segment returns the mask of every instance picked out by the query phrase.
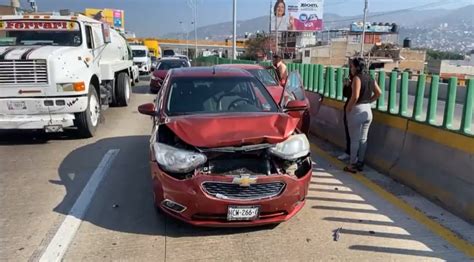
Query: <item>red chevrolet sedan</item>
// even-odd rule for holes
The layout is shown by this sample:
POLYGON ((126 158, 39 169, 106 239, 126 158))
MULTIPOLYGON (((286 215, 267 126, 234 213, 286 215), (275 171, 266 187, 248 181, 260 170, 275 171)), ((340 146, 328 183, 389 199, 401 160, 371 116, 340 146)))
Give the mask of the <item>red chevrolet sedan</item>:
POLYGON ((279 223, 287 220, 294 216, 304 205, 312 172, 312 164, 308 139, 296 126, 301 119, 290 116, 288 112, 303 111, 307 108, 306 102, 295 99, 286 103, 286 108, 281 108, 274 100, 263 84, 249 72, 239 69, 211 67, 172 69, 158 95, 155 104, 146 104, 139 107, 140 113, 153 116, 154 126, 150 142, 150 163, 155 205, 164 212, 178 219, 197 226, 225 226, 229 227, 250 226, 279 223))

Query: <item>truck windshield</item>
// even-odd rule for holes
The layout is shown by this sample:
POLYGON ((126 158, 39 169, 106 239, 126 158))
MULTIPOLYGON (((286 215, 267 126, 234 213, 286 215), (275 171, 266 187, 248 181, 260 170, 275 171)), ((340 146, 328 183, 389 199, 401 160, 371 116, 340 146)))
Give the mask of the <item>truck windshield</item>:
POLYGON ((0 21, 2 26, 0 26, 0 45, 16 45, 14 46, 23 45, 45 45, 68 46, 80 46, 82 43, 82 38, 80 28, 78 22, 54 21, 25 21, 0 21))
POLYGON ((132 50, 133 56, 134 57, 146 57, 146 51, 144 50, 132 50))

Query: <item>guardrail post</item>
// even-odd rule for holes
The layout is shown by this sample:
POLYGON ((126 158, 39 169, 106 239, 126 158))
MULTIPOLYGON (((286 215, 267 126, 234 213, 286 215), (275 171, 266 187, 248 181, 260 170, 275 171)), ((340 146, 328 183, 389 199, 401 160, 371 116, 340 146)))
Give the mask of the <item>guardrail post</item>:
POLYGON ((302 77, 305 90, 308 90, 309 88, 309 64, 303 64, 303 73, 302 77))
POLYGON ((455 77, 451 77, 449 81, 448 88, 448 95, 447 100, 445 105, 445 109, 443 121, 443 127, 447 129, 453 129, 453 122, 454 114, 456 103, 457 80, 457 78, 455 77))
POLYGON ((389 93, 388 104, 388 112, 390 112, 392 114, 397 114, 396 102, 397 98, 397 86, 398 74, 396 71, 392 71, 390 77, 389 93))
POLYGON ((318 72, 319 70, 319 78, 318 87, 318 91, 320 94, 324 94, 324 67, 323 65, 319 65, 318 72))
MULTIPOLYGON (((371 79, 375 81, 376 81, 376 74, 375 70, 371 69, 373 70, 369 70, 369 74, 371 79)), ((374 110, 377 106, 376 102, 375 101, 374 103, 371 104, 371 106, 374 110)))
POLYGON ((400 114, 401 116, 408 117, 408 96, 409 80, 409 76, 408 72, 403 72, 402 74, 402 78, 400 92, 400 114))
POLYGON ((463 132, 467 134, 472 134, 471 125, 472 127, 472 120, 474 104, 474 79, 468 79, 467 85, 466 86, 467 90, 466 91, 466 95, 464 104, 463 111, 461 126, 461 132, 463 132))
POLYGON ((336 97, 336 88, 335 83, 334 68, 332 67, 328 67, 329 73, 329 97, 335 99, 336 97))
POLYGON ((314 64, 309 64, 308 67, 308 89, 309 91, 313 91, 314 89, 313 81, 314 77, 314 64))
POLYGON ((344 80, 343 75, 344 73, 342 68, 338 68, 337 70, 336 91, 336 99, 339 100, 343 100, 343 88, 344 80))
POLYGON ((432 125, 436 125, 437 109, 438 98, 439 86, 439 76, 437 75, 433 75, 431 79, 430 94, 428 105, 428 109, 426 121, 430 124, 432 125))
POLYGON ((378 100, 377 101, 377 107, 379 111, 386 111, 385 99, 386 87, 385 85, 386 75, 385 71, 381 70, 380 72, 379 70, 378 80, 378 84, 381 90, 381 94, 378 100))
POLYGON ((301 77, 301 79, 303 82, 304 85, 304 65, 300 63, 297 64, 298 68, 298 71, 301 77))
POLYGON ((316 64, 314 65, 313 65, 311 74, 313 75, 312 84, 312 90, 313 92, 317 92, 318 78, 318 65, 316 64))
POLYGON ((324 93, 324 97, 329 97, 330 93, 330 77, 329 79, 330 73, 329 74, 330 70, 330 66, 327 66, 325 70, 326 70, 325 75, 324 93))
POLYGON ((295 69, 293 70, 297 71, 301 76, 300 64, 296 63, 295 64, 295 69))
POLYGON ((416 93, 415 100, 414 111, 413 115, 414 119, 418 121, 422 121, 423 106, 426 82, 426 75, 424 74, 420 74, 418 78, 416 93))

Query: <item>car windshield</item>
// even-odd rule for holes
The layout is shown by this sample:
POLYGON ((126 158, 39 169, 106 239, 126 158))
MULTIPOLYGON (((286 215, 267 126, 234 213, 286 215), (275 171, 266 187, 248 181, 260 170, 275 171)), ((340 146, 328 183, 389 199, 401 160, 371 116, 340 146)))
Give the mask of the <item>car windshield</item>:
POLYGON ((269 86, 278 86, 278 84, 273 76, 265 69, 249 69, 251 70, 246 70, 248 71, 253 75, 259 79, 264 85, 269 86))
POLYGON ((159 65, 158 70, 168 70, 176 68, 189 67, 188 63, 186 61, 182 60, 168 60, 166 61, 161 61, 161 63, 159 65))
POLYGON ((146 51, 144 50, 132 50, 132 53, 134 57, 146 57, 146 51))
POLYGON ((262 84, 256 79, 252 77, 234 77, 184 78, 180 77, 172 80, 168 95, 166 111, 170 116, 175 115, 198 114, 226 113, 245 112, 277 112, 278 108, 270 95, 262 84))
POLYGON ((53 21, 49 22, 33 21, 29 22, 21 21, 1 21, 5 26, 0 31, 0 46, 11 45, 44 45, 67 46, 80 46, 82 43, 82 38, 80 28, 78 23, 74 22, 53 21), (17 30, 17 28, 21 28, 21 30, 17 30), (45 27, 47 23, 48 28, 45 27))

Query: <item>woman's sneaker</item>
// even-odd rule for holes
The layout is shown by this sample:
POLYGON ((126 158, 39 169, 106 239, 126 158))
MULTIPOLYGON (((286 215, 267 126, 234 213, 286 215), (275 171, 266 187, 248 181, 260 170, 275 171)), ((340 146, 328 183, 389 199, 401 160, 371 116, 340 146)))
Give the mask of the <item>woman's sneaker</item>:
POLYGON ((337 159, 342 161, 347 160, 350 158, 350 157, 351 156, 346 153, 343 154, 337 157, 337 159))
POLYGON ((362 162, 357 162, 355 165, 356 169, 360 172, 362 172, 364 169, 364 165, 366 165, 362 162))

